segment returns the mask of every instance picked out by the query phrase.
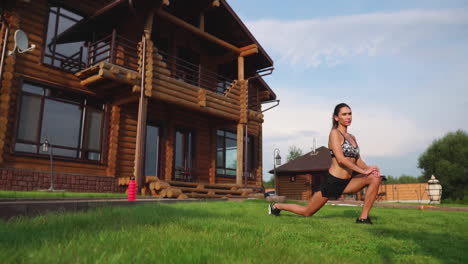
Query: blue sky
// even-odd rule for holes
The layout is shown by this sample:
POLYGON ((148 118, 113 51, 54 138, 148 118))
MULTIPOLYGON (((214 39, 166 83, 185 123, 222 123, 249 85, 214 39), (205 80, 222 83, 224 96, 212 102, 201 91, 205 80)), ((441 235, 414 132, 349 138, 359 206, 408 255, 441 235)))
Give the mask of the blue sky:
POLYGON ((456 129, 468 130, 468 1, 374 1, 356 0, 352 1, 256 0, 254 6, 251 0, 230 0, 229 3, 275 62, 274 74, 265 78, 281 101, 280 106, 265 113, 263 161, 265 179, 269 178, 268 170, 272 168, 273 148, 279 148, 285 162, 289 145, 296 145, 306 152, 311 150, 314 137, 319 145, 327 145, 331 121, 331 113, 336 103, 345 102, 352 106, 354 118, 349 132, 355 135, 361 148, 362 156, 367 163, 379 165, 383 174, 397 176, 404 174, 419 176, 421 172, 417 167, 417 159, 433 141, 456 129))

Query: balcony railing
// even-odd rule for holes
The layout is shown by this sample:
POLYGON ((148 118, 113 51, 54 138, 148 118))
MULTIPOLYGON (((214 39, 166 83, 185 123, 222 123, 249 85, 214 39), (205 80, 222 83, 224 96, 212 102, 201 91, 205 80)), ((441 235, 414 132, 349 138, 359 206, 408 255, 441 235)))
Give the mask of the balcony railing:
POLYGON ((163 62, 165 62, 172 75, 173 78, 177 79, 196 86, 222 94, 232 84, 233 80, 229 78, 225 77, 207 69, 203 68, 202 65, 197 65, 177 57, 171 55, 158 49, 158 53, 163 56, 162 57, 163 62))
MULTIPOLYGON (((137 43, 118 35, 115 30, 110 35, 93 42, 88 43, 88 47, 81 47, 78 52, 68 57, 60 54, 60 68, 72 72, 77 72, 102 62, 106 62, 120 66, 134 71, 138 71, 139 52, 137 43)), ((232 85, 233 79, 221 75, 205 68, 199 64, 195 64, 180 58, 158 50, 158 52, 162 57, 167 66, 167 68, 171 73, 171 77, 202 88, 221 94, 223 94, 227 88, 232 85)))
POLYGON ((87 64, 84 61, 83 55, 85 54, 83 47, 79 47, 79 50, 75 53, 71 55, 62 54, 54 49, 47 49, 44 55, 44 60, 45 64, 51 65, 59 68, 69 72, 77 72, 85 68, 87 64))
POLYGON ((89 42, 87 46, 83 45, 79 48, 77 52, 71 55, 64 55, 54 50, 44 55, 50 61, 49 63, 66 71, 75 73, 90 67, 104 61, 132 70, 137 71, 138 67, 138 52, 137 43, 118 35, 114 29, 113 33, 103 38, 93 42, 89 42))
POLYGON ((123 37, 117 34, 115 29, 112 34, 105 37, 89 44, 88 49, 87 63, 87 67, 89 67, 103 61, 108 62, 112 64, 118 65, 128 69, 136 71, 138 68, 138 52, 137 43, 123 37))
POLYGON ((67 57, 61 54, 57 53, 55 54, 62 57, 60 65, 61 68, 67 71, 74 72, 80 71, 81 70, 86 66, 84 62, 83 61, 83 47, 80 47, 79 51, 74 54, 70 55, 72 56, 67 57))

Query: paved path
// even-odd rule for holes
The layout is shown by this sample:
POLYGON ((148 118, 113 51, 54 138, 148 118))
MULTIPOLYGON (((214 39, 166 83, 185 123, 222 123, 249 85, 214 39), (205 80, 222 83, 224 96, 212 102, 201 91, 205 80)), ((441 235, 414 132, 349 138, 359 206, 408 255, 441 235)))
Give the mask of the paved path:
POLYGON ((97 198, 93 199, 85 198, 67 198, 63 199, 0 199, 0 218, 6 220, 16 216, 33 216, 49 212, 56 211, 64 212, 65 211, 80 211, 98 207, 109 206, 131 206, 150 203, 166 203, 187 202, 210 201, 224 201, 228 199, 224 199, 175 199, 140 198, 135 201, 129 201, 125 198, 97 198))

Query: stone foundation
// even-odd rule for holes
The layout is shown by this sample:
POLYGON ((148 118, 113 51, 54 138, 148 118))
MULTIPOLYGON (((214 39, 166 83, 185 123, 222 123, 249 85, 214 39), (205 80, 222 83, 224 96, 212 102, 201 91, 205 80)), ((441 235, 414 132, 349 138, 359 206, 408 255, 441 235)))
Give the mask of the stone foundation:
MULTIPOLYGON (((56 172, 53 172, 54 189, 75 192, 89 192, 112 193, 124 193, 126 188, 122 186, 118 186, 117 178, 113 177, 86 175, 80 175, 56 172)), ((48 189, 50 186, 50 172, 11 168, 0 168, 0 189, 4 190, 27 191, 34 191, 48 189)))

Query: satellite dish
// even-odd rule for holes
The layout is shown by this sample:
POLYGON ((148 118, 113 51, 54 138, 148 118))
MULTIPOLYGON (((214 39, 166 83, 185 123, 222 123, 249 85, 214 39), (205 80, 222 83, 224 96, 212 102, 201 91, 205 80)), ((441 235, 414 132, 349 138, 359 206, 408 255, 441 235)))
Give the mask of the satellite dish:
POLYGON ((23 31, 19 29, 15 31, 14 38, 15 42, 15 46, 13 50, 8 52, 8 55, 13 55, 17 48, 19 53, 23 53, 31 50, 35 48, 36 47, 33 43, 30 47, 29 45, 29 41, 26 33, 23 31))

